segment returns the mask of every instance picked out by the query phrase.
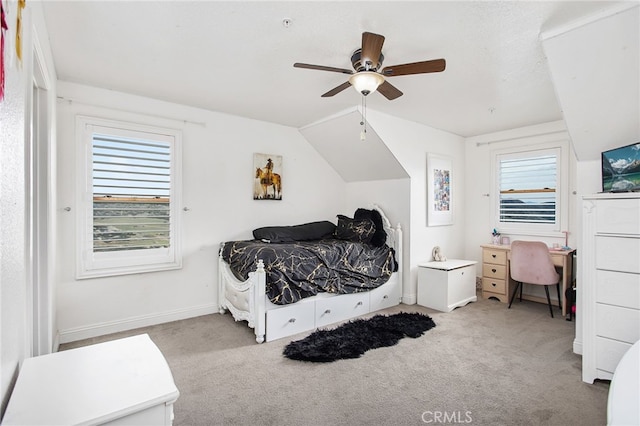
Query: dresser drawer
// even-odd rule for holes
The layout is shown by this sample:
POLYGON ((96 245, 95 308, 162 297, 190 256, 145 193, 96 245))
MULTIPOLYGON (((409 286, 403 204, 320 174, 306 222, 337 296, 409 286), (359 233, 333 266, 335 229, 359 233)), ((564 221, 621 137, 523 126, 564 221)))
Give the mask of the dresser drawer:
POLYGON ((484 263, 483 266, 483 277, 499 279, 505 279, 506 275, 506 270, 507 270, 505 265, 492 264, 488 264, 484 263))
POLYGON ((483 249, 483 263, 488 263, 506 265, 507 257, 506 251, 502 250, 487 249, 483 249))
POLYGON ((600 337, 596 337, 595 344, 596 368, 612 374, 615 372, 615 369, 623 355, 627 352, 632 345, 628 343, 621 342, 600 337))
POLYGON ((329 297, 316 300, 315 307, 315 326, 320 327, 365 314, 369 312, 369 295, 365 292, 361 293, 341 295, 339 297, 329 297))
POLYGON ((640 339, 640 327, 637 326, 640 324, 640 310, 619 307, 597 303, 596 306, 596 335, 625 342, 632 344, 640 339))
POLYGON ((596 212, 596 232, 601 233, 625 234, 630 235, 640 235, 640 219, 639 215, 640 209, 640 199, 619 199, 615 200, 599 200, 596 212))
POLYGON ((600 270, 596 270, 596 302, 612 305, 636 309, 640 309, 640 274, 635 274, 600 270))
POLYGON ((640 238, 603 236, 599 235, 595 237, 595 252, 596 268, 601 269, 610 270, 640 274, 640 238))
POLYGON ((506 290, 506 283, 504 279, 492 279, 484 277, 482 279, 482 285, 483 291, 486 291, 494 293, 505 294, 506 290))

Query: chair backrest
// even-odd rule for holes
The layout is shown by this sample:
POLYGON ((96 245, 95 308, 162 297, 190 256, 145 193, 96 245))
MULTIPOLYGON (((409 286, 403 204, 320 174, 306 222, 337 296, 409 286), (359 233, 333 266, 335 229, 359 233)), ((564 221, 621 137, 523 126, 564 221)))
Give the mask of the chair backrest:
POLYGON ((512 278, 516 281, 530 284, 549 285, 553 285, 559 282, 560 276, 556 270, 550 255, 548 247, 545 243, 538 241, 513 241, 511 244, 510 267, 510 273, 512 278))

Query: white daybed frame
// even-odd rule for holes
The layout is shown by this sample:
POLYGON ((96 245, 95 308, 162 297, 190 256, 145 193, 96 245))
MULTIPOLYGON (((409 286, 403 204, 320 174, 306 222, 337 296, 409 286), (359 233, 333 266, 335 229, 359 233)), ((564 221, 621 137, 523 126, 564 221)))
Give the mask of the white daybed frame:
POLYGON ((287 305, 276 305, 270 302, 266 294, 266 274, 262 260, 258 260, 257 271, 249 273, 249 279, 242 282, 237 279, 220 255, 218 260, 219 290, 219 313, 224 314, 228 309, 236 321, 247 321, 249 326, 254 329, 257 343, 270 341, 352 318, 400 304, 402 294, 402 235, 401 226, 393 227, 380 207, 373 204, 372 208, 380 212, 387 235, 387 244, 395 250, 398 269, 385 284, 368 292, 345 294, 330 294, 324 293, 287 305))

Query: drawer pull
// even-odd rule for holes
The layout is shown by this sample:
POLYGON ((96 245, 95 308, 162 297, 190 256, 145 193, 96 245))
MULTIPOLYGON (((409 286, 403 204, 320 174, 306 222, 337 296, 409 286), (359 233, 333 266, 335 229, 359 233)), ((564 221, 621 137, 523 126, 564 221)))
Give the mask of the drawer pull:
POLYGON ((364 304, 362 303, 364 302, 360 301, 355 305, 357 306, 361 306, 364 304))
POLYGON ((492 268, 492 272, 495 273, 498 271, 494 268, 492 268))
POLYGON ((296 318, 291 318, 287 321, 290 323, 294 323, 296 322, 296 318))
POLYGON ((324 311, 324 314, 329 314, 332 312, 330 311, 332 310, 328 309, 324 311))
POLYGON ((384 299, 388 299, 388 295, 384 295, 383 298, 384 299))
POLYGON ((496 287, 497 284, 496 283, 492 283, 490 284, 494 287, 496 287))
POLYGON ((495 258, 498 256, 495 254, 490 255, 493 257, 491 258, 495 258))

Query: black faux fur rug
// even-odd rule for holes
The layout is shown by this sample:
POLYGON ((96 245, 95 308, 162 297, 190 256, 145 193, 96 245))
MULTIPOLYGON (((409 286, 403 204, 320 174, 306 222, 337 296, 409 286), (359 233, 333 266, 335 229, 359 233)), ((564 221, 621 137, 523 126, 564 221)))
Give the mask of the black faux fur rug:
POLYGON ((330 362, 340 359, 358 358, 367 351, 371 349, 396 345, 405 336, 416 338, 421 336, 428 330, 436 326, 429 316, 417 313, 406 313, 402 312, 394 315, 377 315, 368 319, 356 319, 331 330, 319 330, 301 340, 292 342, 285 347, 283 354, 290 359, 314 362, 330 362))

